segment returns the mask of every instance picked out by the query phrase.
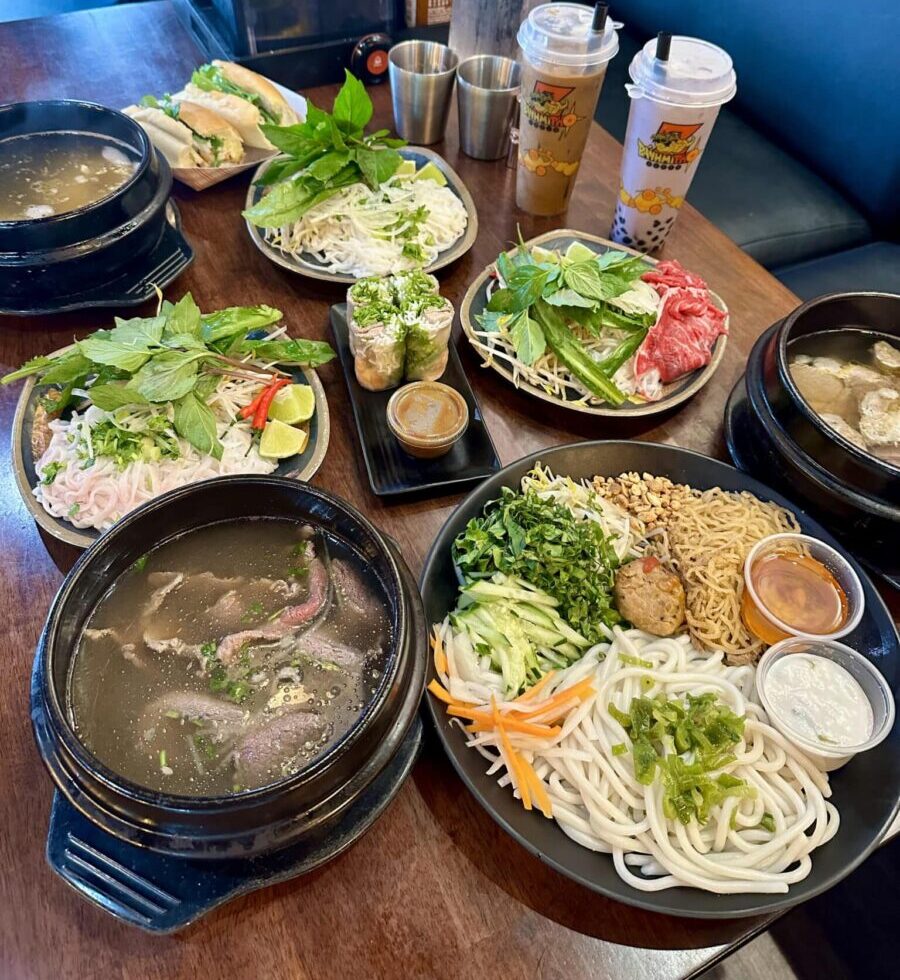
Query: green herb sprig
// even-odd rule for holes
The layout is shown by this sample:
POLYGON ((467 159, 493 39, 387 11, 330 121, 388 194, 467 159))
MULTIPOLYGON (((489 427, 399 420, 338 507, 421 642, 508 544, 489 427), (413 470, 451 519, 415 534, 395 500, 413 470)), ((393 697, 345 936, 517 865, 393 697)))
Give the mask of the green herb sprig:
MULTIPOLYGON (((129 407, 172 404, 174 431, 200 451, 221 459, 223 449, 217 436, 216 419, 207 402, 224 377, 244 377, 264 381, 267 375, 240 359, 248 355, 282 365, 318 366, 331 360, 335 354, 328 343, 300 339, 252 340, 246 334, 278 323, 282 312, 269 306, 233 307, 203 315, 189 292, 175 304, 163 300, 155 317, 123 319, 116 316, 114 328, 98 330, 62 353, 34 358, 0 379, 3 385, 35 374, 41 386, 61 385, 61 396, 52 402, 53 411, 62 412, 72 400, 75 389, 86 390, 92 403, 108 413, 129 407)), ((94 443, 122 464, 150 451, 171 456, 174 451, 157 432, 132 433, 112 420, 103 430, 107 441, 94 443), (147 436, 152 437, 153 447, 148 447, 147 436)))
POLYGON ((346 70, 345 80, 337 96, 330 114, 307 101, 306 122, 288 126, 263 125, 261 129, 272 144, 284 154, 271 164, 257 183, 271 188, 256 205, 243 212, 245 218, 258 227, 280 227, 295 221, 311 208, 346 187, 362 181, 374 191, 395 173, 402 160, 396 148, 406 145, 404 140, 389 137, 387 129, 365 134, 373 113, 372 103, 362 83, 346 70))

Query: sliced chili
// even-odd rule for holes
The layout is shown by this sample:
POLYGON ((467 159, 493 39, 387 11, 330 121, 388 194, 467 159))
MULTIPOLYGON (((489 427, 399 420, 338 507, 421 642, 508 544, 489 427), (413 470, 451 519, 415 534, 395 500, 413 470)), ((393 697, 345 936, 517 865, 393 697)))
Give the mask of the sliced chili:
POLYGON ((265 390, 257 406, 253 419, 252 428, 261 430, 265 427, 268 416, 269 409, 272 401, 279 390, 290 383, 290 379, 285 378, 277 380, 265 390))

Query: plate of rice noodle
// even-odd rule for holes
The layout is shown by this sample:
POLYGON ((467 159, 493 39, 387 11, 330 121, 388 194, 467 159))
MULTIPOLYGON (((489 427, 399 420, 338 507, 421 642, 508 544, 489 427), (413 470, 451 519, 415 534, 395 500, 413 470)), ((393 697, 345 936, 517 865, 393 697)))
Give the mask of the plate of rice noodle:
POLYGON ((174 303, 161 298, 156 316, 120 319, 61 350, 34 358, 0 379, 2 385, 24 381, 12 426, 13 470, 22 498, 37 523, 52 536, 78 547, 86 547, 124 515, 158 495, 193 482, 239 474, 272 474, 309 481, 323 462, 329 439, 329 412, 324 390, 314 368, 334 358, 328 343, 289 337, 280 311, 269 306, 233 307, 202 314, 189 292, 174 303))
MULTIPOLYGON (((741 617, 744 559, 756 542, 774 533, 799 530, 839 547, 825 530, 781 496, 724 463, 679 448, 648 443, 608 441, 557 447, 520 460, 485 482, 460 505, 435 541, 421 580, 431 630, 433 661, 427 698, 436 729, 459 775, 489 814, 522 845, 563 874, 608 897, 663 913, 709 918, 760 914, 795 904, 829 887, 858 865, 887 831, 900 803, 900 735, 896 727, 884 742, 830 773, 771 724, 756 690, 756 663, 768 646, 747 630, 741 617)), ((857 565, 865 594, 865 614, 843 642, 873 661, 896 693, 900 669, 900 644, 888 610, 857 565)))
MULTIPOLYGON (((273 262, 295 273, 326 281, 350 284, 361 278, 394 274, 420 269, 430 272, 446 267, 470 249, 478 234, 477 212, 469 191, 446 160, 427 148, 399 148, 404 163, 375 190, 358 181, 310 209, 297 220, 275 227, 259 227, 248 221, 247 226, 254 244, 273 262)), ((272 164, 266 161, 256 172, 245 203, 248 210, 259 204, 265 189, 257 183, 272 164)))
POLYGON ((724 356, 729 326, 728 307, 700 276, 672 259, 660 261, 596 236, 568 228, 545 233, 503 252, 471 283, 460 306, 460 320, 467 338, 487 366, 533 397, 582 413, 606 416, 644 416, 666 411, 690 398, 710 380, 724 356))

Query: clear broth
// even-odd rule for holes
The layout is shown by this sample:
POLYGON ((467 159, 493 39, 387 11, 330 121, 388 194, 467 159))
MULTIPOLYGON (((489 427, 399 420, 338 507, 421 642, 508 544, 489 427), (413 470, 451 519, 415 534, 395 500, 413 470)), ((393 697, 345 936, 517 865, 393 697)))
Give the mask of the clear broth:
POLYGON ((302 769, 350 730, 380 685, 392 636, 387 601, 381 588, 364 575, 362 561, 343 541, 288 520, 256 520, 220 524, 192 531, 158 547, 117 580, 89 618, 72 661, 68 683, 68 713, 79 739, 103 764, 130 781, 156 791, 189 796, 222 796, 267 785, 302 769), (317 615, 276 639, 250 636, 226 647, 225 637, 278 629, 286 609, 304 611, 318 593, 331 595, 317 615), (323 578, 329 583, 325 592, 316 588, 323 578))
POLYGON ((128 146, 107 137, 75 132, 46 132, 0 139, 0 221, 31 220, 74 211, 100 201, 124 185, 133 174, 138 164, 138 157, 128 146))

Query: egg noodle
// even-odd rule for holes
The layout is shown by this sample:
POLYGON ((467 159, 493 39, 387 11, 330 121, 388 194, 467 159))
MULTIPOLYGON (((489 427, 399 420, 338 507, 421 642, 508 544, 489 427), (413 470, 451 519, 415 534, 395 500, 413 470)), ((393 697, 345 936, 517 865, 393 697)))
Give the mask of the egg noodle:
POLYGON ((362 183, 352 184, 310 209, 294 223, 265 231, 267 242, 290 254, 309 253, 329 271, 360 277, 389 274, 426 267, 463 235, 468 221, 464 204, 453 191, 431 179, 420 179, 394 175, 374 191, 362 183))
POLYGON ((469 745, 489 760, 488 774, 512 789, 528 808, 535 804, 571 838, 590 850, 611 854, 616 871, 625 883, 643 892, 688 886, 716 893, 783 893, 810 873, 812 852, 834 836, 839 826, 838 810, 826 800, 831 794, 826 774, 771 726, 754 690, 754 666, 726 666, 721 651, 711 655, 694 646, 687 635, 663 639, 632 629, 605 629, 609 641, 592 647, 579 662, 552 675, 515 700, 503 700, 492 672, 473 650, 465 635, 455 633, 448 618, 435 629, 435 661, 453 722, 462 728, 469 745), (679 699, 711 693, 743 720, 742 734, 714 776, 742 789, 712 806, 705 822, 683 822, 664 813, 664 787, 660 777, 645 785, 636 779, 628 732, 611 712, 628 713, 635 697, 679 699))

